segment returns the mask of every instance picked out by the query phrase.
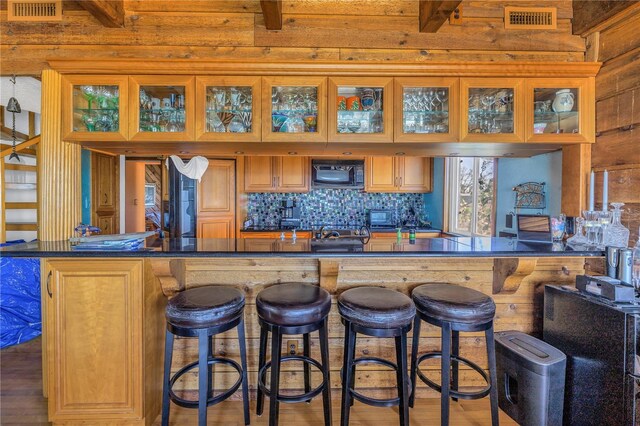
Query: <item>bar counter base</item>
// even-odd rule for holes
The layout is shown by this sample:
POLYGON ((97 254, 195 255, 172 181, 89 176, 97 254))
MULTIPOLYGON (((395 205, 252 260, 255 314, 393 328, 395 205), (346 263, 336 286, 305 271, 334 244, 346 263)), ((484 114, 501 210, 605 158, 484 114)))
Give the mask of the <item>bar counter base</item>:
MULTIPOLYGON (((210 284, 229 285, 240 289, 246 293, 245 315, 250 393, 254 399, 258 367, 259 329, 254 297, 264 288, 286 282, 304 282, 322 286, 332 294, 333 303, 342 291, 359 286, 381 286, 397 290, 409 295, 413 288, 424 283, 448 283, 473 288, 493 297, 496 307, 495 331, 516 330, 535 335, 541 333, 544 284, 574 284, 576 275, 584 273, 585 257, 560 257, 519 258, 465 257, 448 258, 406 257, 349 257, 315 258, 311 257, 203 258, 50 258, 43 261, 44 374, 49 400, 49 419, 56 424, 86 423, 153 424, 160 412, 164 333, 164 311, 168 298, 182 290, 210 284)), ((373 365, 358 368, 358 391, 372 397, 389 398, 395 395, 395 373, 373 365)), ((331 382, 334 398, 339 398, 344 330, 335 305, 328 318, 331 382)), ((357 355, 390 359, 396 354, 392 339, 363 339, 358 340, 357 355)), ((481 333, 465 333, 460 344, 464 356, 487 368, 485 350, 481 333)), ((172 372, 197 358, 197 342, 190 339, 177 339, 174 348, 172 372)), ((291 393, 303 390, 303 368, 295 363, 283 366, 280 388, 291 393)), ((236 331, 230 331, 214 339, 214 355, 240 359, 236 331)), ((420 351, 436 350, 440 345, 437 328, 425 325, 420 338, 420 351)), ((228 388, 236 378, 234 372, 222 366, 214 371, 214 389, 228 388)), ((177 392, 184 391, 184 398, 197 391, 197 375, 191 373, 173 387, 177 392)), ((460 369, 460 383, 465 387, 481 386, 480 379, 469 369, 460 369)), ((433 398, 439 395, 419 382, 415 398, 433 398)), ((422 366, 433 380, 439 381, 439 365, 422 366)), ((302 336, 289 336, 286 345, 302 349, 302 336)), ((311 356, 320 357, 317 338, 311 340, 311 356)), ((311 376, 312 387, 320 383, 322 377, 317 373, 311 376)))

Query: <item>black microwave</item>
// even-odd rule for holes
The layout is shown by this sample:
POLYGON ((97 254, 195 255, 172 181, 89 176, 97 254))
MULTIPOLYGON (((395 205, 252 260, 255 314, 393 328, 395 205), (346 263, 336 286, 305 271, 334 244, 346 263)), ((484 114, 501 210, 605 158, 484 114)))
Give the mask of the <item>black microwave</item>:
POLYGON ((350 189, 364 189, 364 160, 312 160, 312 188, 327 188, 350 189))

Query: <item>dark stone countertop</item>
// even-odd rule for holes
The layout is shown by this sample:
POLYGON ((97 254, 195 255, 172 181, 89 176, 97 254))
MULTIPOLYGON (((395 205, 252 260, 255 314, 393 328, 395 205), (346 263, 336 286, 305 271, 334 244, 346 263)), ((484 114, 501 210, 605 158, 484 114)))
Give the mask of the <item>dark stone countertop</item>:
POLYGON ((523 242, 507 238, 449 237, 417 239, 412 245, 406 238, 399 242, 394 238, 380 238, 372 239, 366 244, 354 239, 343 239, 336 241, 305 239, 298 238, 295 242, 289 238, 284 240, 276 239, 163 239, 149 238, 146 243, 147 249, 132 251, 87 251, 73 250, 71 244, 65 241, 24 243, 0 248, 0 257, 41 257, 45 258, 62 257, 211 257, 388 257, 561 257, 565 256, 582 257, 593 257, 604 256, 601 250, 575 250, 562 243, 550 244, 523 242))

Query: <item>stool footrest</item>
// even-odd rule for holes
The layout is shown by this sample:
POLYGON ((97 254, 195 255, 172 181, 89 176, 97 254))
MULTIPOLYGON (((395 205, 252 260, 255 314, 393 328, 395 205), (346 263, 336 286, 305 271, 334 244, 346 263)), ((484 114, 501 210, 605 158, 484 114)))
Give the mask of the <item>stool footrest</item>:
MULTIPOLYGON (((288 403, 306 402, 319 395, 328 384, 324 379, 317 387, 306 393, 295 395, 286 395, 278 394, 276 398, 279 402, 288 403)), ((301 355, 289 355, 280 357, 281 362, 292 361, 300 361, 309 364, 313 366, 322 372, 322 365, 316 359, 301 355)), ((266 372, 271 366, 271 361, 269 361, 259 370, 258 381, 258 385, 264 394, 272 399, 271 390, 265 385, 266 372)))
MULTIPOLYGON (((398 397, 385 399, 368 397, 358 392, 354 389, 348 389, 349 394, 355 399, 365 404, 377 407, 386 407, 399 406, 400 402, 398 397)), ((388 360, 376 357, 360 357, 353 360, 353 365, 366 364, 376 364, 388 367, 397 372, 398 368, 396 364, 388 360)), ((407 384, 407 390, 409 396, 412 388, 410 379, 407 384)), ((340 377, 344 377, 342 373, 340 377)), ((342 385, 345 386, 344 382, 342 385)))
MULTIPOLYGON (((480 390, 475 392, 466 392, 450 389, 449 394, 450 398, 467 399, 478 399, 486 397, 490 392, 491 388, 489 376, 487 374, 482 368, 472 361, 456 355, 451 355, 451 363, 456 362, 467 365, 480 374, 487 384, 487 386, 480 390)), ((424 375, 424 374, 420 368, 420 364, 427 359, 442 358, 442 352, 429 352, 420 356, 417 361, 416 370, 418 377, 427 385, 438 392, 442 393, 442 387, 424 375)))
MULTIPOLYGON (((207 399, 207 406, 214 405, 225 400, 235 393, 241 385, 243 373, 241 366, 235 360, 218 357, 209 357, 207 363, 210 365, 221 364, 230 366, 236 370, 239 376, 236 382, 228 389, 216 396, 207 399)), ((187 408, 198 408, 198 401, 184 399, 179 397, 174 393, 173 388, 174 383, 183 375, 199 365, 197 361, 185 366, 176 372, 172 377, 169 383, 169 398, 177 405, 187 408)))

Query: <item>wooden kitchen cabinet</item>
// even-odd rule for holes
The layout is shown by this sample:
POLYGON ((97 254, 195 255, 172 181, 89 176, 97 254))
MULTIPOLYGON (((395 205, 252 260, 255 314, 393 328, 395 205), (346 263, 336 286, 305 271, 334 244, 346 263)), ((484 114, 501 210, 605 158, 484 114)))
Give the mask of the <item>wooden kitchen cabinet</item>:
POLYGON ((328 111, 328 142, 347 142, 388 143, 393 142, 393 77, 329 77, 328 111))
POLYGON ((525 137, 527 142, 556 143, 595 143, 595 78, 581 79, 553 78, 539 78, 537 79, 527 79, 525 86, 525 137))
POLYGON ((261 140, 261 78, 257 76, 229 76, 211 77, 197 76, 196 81, 196 114, 195 125, 196 139, 202 141, 235 142, 257 142, 261 140))
POLYGON ((92 204, 91 208, 92 214, 92 222, 101 229, 101 234, 115 234, 119 232, 119 157, 91 152, 91 164, 92 204))
POLYGON ((525 79, 519 78, 460 78, 460 98, 461 114, 460 141, 465 142, 525 142, 525 100, 524 91, 525 79))
MULTIPOLYGON (((290 229, 285 231, 266 231, 262 232, 258 231, 240 232, 240 238, 245 239, 280 239, 282 232, 286 233, 285 234, 285 238, 291 240, 292 231, 290 229)), ((312 237, 311 232, 309 231, 297 231, 297 238, 302 239, 308 239, 312 237)))
POLYGON ((395 157, 373 156, 366 158, 365 171, 366 169, 365 190, 368 192, 397 192, 420 193, 432 192, 432 158, 426 157, 395 157))
POLYGON ((129 140, 136 141, 182 141, 195 139, 195 76, 159 76, 149 75, 147 76, 133 76, 129 78, 129 140))
POLYGON ((235 160, 209 160, 209 166, 197 186, 198 195, 197 202, 197 228, 196 237, 204 239, 219 238, 235 238, 235 160))
POLYGON ((101 259, 56 259, 47 261, 44 268, 42 288, 46 326, 44 340, 46 344, 46 363, 49 419, 55 423, 81 421, 94 424, 119 423, 144 424, 146 416, 151 423, 159 411, 159 405, 154 399, 161 400, 162 371, 161 366, 163 315, 166 299, 154 279, 146 285, 143 279, 143 260, 101 259), (155 322, 155 326, 143 327, 143 321, 155 322))
POLYGON ((245 159, 245 192, 281 192, 285 193, 294 192, 309 192, 309 187, 310 175, 309 158, 297 156, 278 157, 258 156, 247 156, 245 159))
POLYGON ((63 77, 62 86, 62 134, 64 140, 73 141, 126 141, 128 137, 128 78, 124 76, 94 75, 69 75, 63 77))

